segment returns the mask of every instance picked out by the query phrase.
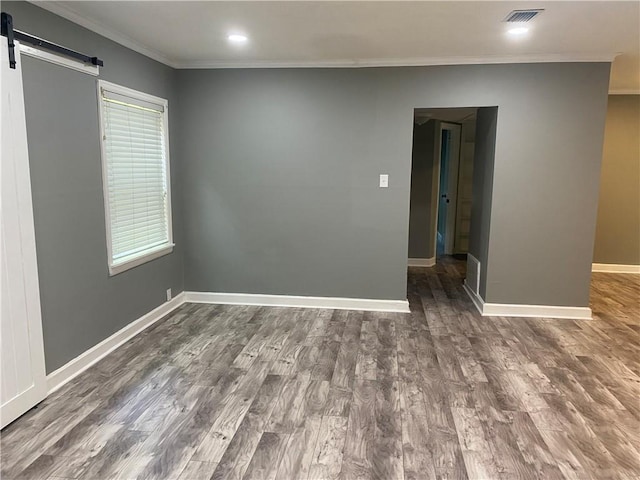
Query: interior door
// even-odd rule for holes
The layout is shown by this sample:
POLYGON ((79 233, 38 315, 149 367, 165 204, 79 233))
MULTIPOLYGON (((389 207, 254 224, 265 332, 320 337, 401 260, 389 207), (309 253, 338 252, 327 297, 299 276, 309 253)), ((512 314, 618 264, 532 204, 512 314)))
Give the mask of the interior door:
POLYGON ((46 380, 34 228, 21 67, 19 48, 16 41, 16 52, 17 64, 15 69, 9 68, 6 38, 0 36, 1 97, 1 109, 2 113, 0 160, 0 253, 1 283, 0 312, 0 424, 2 428, 46 397, 46 380))
POLYGON ((437 231, 437 253, 451 255, 454 249, 456 218, 459 162, 460 156, 461 126, 457 124, 441 123, 440 173, 439 171, 440 180, 439 189, 437 231))
POLYGON ((437 254, 441 255, 445 253, 446 230, 450 203, 449 184, 450 149, 451 147, 451 132, 447 129, 441 129, 440 166, 439 191, 438 207, 437 230, 437 254))

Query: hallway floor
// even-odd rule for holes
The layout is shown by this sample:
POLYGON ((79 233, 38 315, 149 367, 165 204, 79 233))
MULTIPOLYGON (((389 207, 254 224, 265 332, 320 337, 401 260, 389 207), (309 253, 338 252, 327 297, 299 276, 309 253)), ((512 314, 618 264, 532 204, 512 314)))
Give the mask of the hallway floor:
POLYGON ((592 292, 593 321, 481 318, 462 289, 464 262, 445 258, 436 268, 410 269, 408 286, 411 314, 263 307, 186 304, 93 367, 1 432, 2 479, 105 479, 109 478, 216 479, 381 479, 596 479, 639 478, 640 462, 640 275, 594 274, 592 292))

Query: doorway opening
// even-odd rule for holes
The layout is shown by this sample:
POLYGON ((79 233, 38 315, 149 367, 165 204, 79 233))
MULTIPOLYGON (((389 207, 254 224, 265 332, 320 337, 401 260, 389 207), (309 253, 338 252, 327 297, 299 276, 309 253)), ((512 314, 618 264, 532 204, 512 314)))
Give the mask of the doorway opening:
MULTIPOLYGON (((454 248, 460 250, 462 246, 456 237, 456 233, 460 234, 460 230, 456 228, 457 224, 458 186, 459 182, 458 173, 460 169, 461 124, 441 122, 439 139, 440 143, 439 156, 435 165, 435 175, 439 178, 437 198, 438 202, 436 216, 436 256, 454 254, 454 248)), ((468 236, 468 232, 464 232, 468 236)))
POLYGON ((422 108, 414 110, 414 132, 411 187, 411 206, 409 244, 409 257, 414 266, 432 266, 437 258, 447 255, 460 255, 462 259, 468 253, 471 227, 471 214, 476 121, 478 108, 474 107, 459 108, 422 108))

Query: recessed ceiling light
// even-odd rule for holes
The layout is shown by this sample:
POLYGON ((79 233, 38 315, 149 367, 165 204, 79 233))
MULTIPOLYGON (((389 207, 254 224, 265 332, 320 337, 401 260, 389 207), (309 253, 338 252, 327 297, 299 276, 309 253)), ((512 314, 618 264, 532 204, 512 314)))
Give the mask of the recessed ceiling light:
POLYGON ((239 34, 229 34, 227 37, 228 41, 235 44, 242 44, 247 42, 249 38, 245 35, 239 34))
POLYGON ((517 36, 526 34, 529 30, 529 28, 527 27, 516 27, 509 29, 507 32, 508 34, 517 36))

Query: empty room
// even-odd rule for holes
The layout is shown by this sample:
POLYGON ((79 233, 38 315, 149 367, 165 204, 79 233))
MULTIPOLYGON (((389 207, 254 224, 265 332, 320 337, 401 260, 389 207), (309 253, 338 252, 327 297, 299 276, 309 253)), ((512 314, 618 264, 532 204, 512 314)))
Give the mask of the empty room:
POLYGON ((3 1, 0 44, 1 170, 0 477, 4 480, 87 480, 120 479, 223 480, 640 479, 640 1, 257 1, 3 1))

